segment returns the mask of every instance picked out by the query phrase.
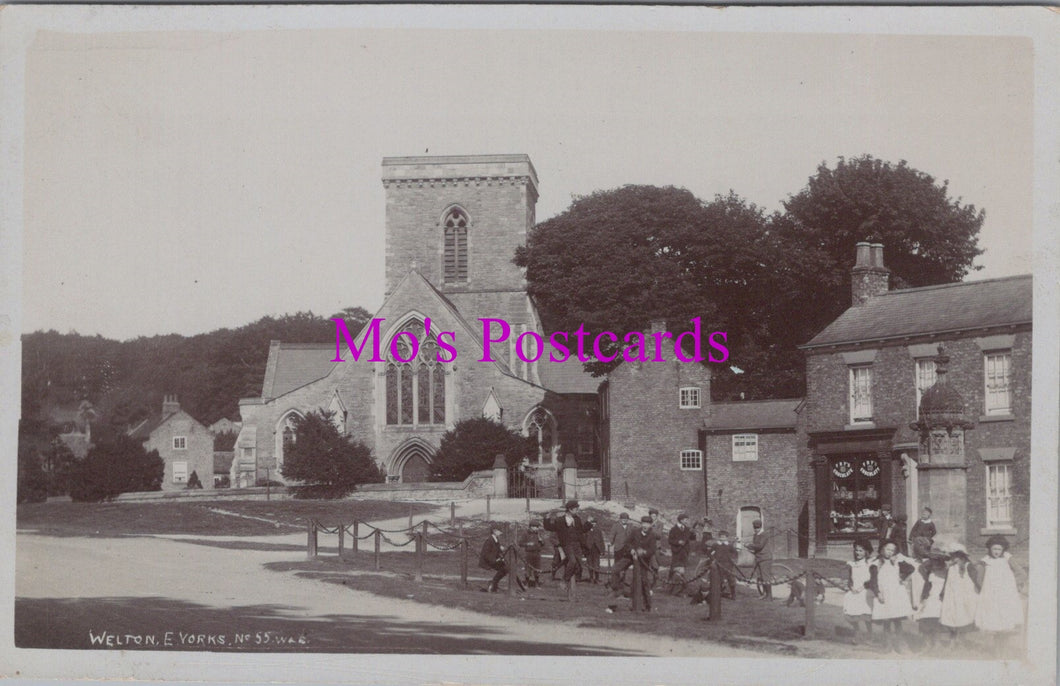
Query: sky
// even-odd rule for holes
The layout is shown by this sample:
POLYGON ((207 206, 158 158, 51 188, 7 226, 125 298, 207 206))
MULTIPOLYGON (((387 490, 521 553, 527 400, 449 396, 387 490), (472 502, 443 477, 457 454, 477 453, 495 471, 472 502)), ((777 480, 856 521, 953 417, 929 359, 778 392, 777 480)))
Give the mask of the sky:
POLYGON ((51 329, 123 339, 168 332, 189 335, 248 323, 264 316, 310 310, 325 317, 349 305, 375 311, 383 299, 384 198, 380 164, 383 156, 527 153, 540 176, 539 222, 563 211, 575 196, 632 183, 681 186, 706 200, 730 190, 771 211, 803 187, 820 163, 867 153, 948 179, 951 196, 986 210, 976 280, 1031 272, 1033 160, 1033 54, 1030 39, 980 36, 904 36, 561 30, 324 29, 227 32, 37 33, 26 54, 22 332, 51 329))

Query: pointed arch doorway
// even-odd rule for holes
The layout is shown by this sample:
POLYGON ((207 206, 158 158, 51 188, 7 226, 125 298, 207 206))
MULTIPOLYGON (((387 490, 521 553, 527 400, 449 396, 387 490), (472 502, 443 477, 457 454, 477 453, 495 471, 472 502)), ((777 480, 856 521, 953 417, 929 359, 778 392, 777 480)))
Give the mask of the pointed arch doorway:
POLYGON ((405 483, 416 483, 429 481, 430 476, 430 466, 432 461, 433 449, 430 445, 418 439, 412 439, 395 450, 389 471, 390 479, 405 483))

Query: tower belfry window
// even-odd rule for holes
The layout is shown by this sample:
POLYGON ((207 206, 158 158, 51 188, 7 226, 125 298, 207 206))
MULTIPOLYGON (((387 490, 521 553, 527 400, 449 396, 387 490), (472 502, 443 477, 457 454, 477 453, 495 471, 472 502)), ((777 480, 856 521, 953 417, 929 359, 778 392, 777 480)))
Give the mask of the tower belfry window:
POLYGON ((468 258, 467 239, 468 215, 464 210, 458 207, 454 207, 447 212, 443 220, 444 238, 444 283, 459 283, 468 281, 468 258))

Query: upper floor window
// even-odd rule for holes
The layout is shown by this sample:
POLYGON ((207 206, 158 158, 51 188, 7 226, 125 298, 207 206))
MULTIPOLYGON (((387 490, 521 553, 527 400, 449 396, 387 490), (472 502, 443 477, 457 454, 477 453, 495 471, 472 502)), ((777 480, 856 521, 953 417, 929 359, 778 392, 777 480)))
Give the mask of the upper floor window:
POLYGON ((172 440, 173 449, 178 450, 182 450, 186 449, 186 436, 174 436, 172 440))
POLYGON ((860 423, 871 422, 873 415, 872 392, 872 368, 868 366, 851 366, 849 370, 849 395, 850 417, 851 423, 860 423))
POLYGON ((984 353, 985 399, 985 411, 987 415, 1004 414, 1011 414, 1011 379, 1010 375, 1011 351, 997 351, 984 353))
POLYGON ((455 207, 448 211, 443 219, 444 241, 444 283, 461 283, 468 281, 468 262, 467 229, 469 222, 467 213, 461 208, 455 207))
POLYGON ((388 346, 388 361, 385 374, 386 384, 386 424, 391 425, 419 425, 444 424, 446 420, 445 393, 446 380, 443 365, 437 361, 439 349, 434 339, 427 337, 422 321, 414 320, 404 327, 402 332, 395 335, 396 342, 393 346, 398 354, 388 346), (413 338, 419 343, 418 353, 412 342, 413 338))
POLYGON ((936 363, 934 359, 930 358, 922 358, 916 360, 916 366, 915 370, 916 378, 916 406, 918 414, 923 393, 936 382, 936 363))
POLYGON ((733 461, 756 461, 758 458, 758 438, 757 434, 737 434, 732 437, 733 461))
POLYGON ((701 396, 699 387, 686 387, 680 389, 679 405, 681 409, 695 409, 701 407, 701 396))

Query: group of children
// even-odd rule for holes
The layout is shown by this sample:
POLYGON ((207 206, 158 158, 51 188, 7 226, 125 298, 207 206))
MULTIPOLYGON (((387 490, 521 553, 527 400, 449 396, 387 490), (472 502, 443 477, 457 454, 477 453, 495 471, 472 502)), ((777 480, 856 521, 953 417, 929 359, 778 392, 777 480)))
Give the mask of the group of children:
POLYGON ((1026 576, 1008 551, 1009 543, 1003 535, 989 537, 985 545, 987 554, 976 563, 971 560, 965 547, 958 543, 935 547, 914 546, 914 558, 901 553, 898 542, 885 539, 875 557, 871 542, 861 539, 853 543, 853 559, 847 563, 850 587, 843 599, 844 614, 857 633, 862 623, 870 636, 875 625, 883 630, 885 648, 895 652, 906 649, 903 620, 915 619, 922 640, 917 642, 924 650, 932 650, 944 635, 949 645, 960 645, 966 632, 976 630, 996 633, 998 639, 991 644, 996 650, 1003 651, 1024 623, 1023 594, 1026 576))

